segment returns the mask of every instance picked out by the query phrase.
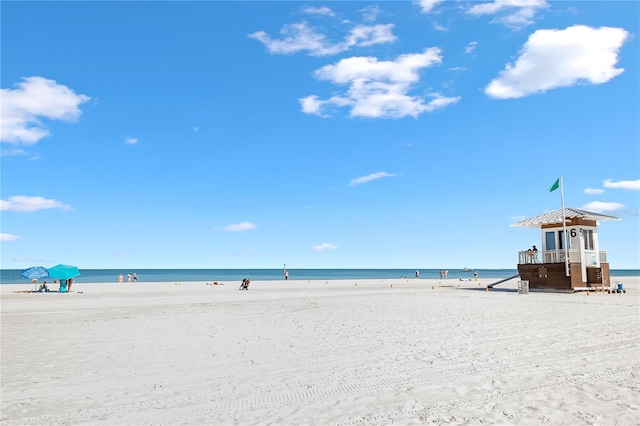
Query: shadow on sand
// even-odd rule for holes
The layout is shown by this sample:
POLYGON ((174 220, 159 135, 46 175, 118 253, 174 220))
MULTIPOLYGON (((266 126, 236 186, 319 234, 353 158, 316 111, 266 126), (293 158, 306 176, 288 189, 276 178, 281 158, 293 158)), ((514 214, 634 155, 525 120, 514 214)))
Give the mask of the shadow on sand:
MULTIPOLYGON (((518 289, 508 288, 499 288, 493 287, 495 288, 489 288, 488 291, 489 292, 514 293, 518 293, 518 289)), ((481 286, 477 287, 471 287, 459 288, 459 290, 476 291, 485 292, 487 288, 487 286, 481 286)))

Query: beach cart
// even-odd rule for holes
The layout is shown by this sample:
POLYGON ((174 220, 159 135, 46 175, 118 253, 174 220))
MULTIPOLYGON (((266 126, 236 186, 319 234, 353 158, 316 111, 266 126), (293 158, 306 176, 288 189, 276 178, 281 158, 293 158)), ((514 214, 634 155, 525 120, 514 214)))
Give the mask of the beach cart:
POLYGON ((617 287, 614 287, 612 291, 615 293, 626 293, 626 289, 624 288, 624 284, 617 281, 615 282, 616 286, 617 287))

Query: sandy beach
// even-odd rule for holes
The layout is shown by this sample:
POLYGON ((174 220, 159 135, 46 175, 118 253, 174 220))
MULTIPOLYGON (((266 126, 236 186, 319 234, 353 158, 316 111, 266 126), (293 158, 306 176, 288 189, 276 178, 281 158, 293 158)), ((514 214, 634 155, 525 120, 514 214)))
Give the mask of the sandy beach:
POLYGON ((238 291, 239 282, 205 283, 74 284, 73 293, 19 293, 30 285, 1 285, 1 425, 407 425, 426 424, 577 425, 640 425, 640 277, 611 278, 624 283, 626 294, 587 293, 542 293, 518 294, 516 279, 485 291, 492 278, 475 281, 412 279, 252 282, 248 291, 238 291))

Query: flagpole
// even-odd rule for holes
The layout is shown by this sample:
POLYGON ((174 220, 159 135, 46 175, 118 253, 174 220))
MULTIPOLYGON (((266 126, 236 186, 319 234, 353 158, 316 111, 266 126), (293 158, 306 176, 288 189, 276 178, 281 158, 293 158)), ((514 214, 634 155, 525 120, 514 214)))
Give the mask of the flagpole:
POLYGON ((564 200, 563 181, 561 173, 560 175, 560 185, 561 197, 562 213, 563 229, 563 233, 565 256, 565 270, 566 276, 570 276, 569 269, 568 243, 567 231, 566 226, 565 207, 564 200))

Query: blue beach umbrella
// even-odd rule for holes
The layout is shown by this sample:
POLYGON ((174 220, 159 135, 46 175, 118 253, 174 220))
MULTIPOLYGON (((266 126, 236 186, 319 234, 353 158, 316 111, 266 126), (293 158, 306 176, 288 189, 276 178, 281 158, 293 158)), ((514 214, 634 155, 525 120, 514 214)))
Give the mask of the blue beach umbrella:
POLYGON ((49 277, 49 272, 46 267, 38 266, 33 266, 22 271, 21 276, 28 279, 39 279, 49 277))
POLYGON ((59 264, 48 269, 50 277, 63 280, 67 280, 75 277, 81 275, 77 267, 75 266, 59 264))

